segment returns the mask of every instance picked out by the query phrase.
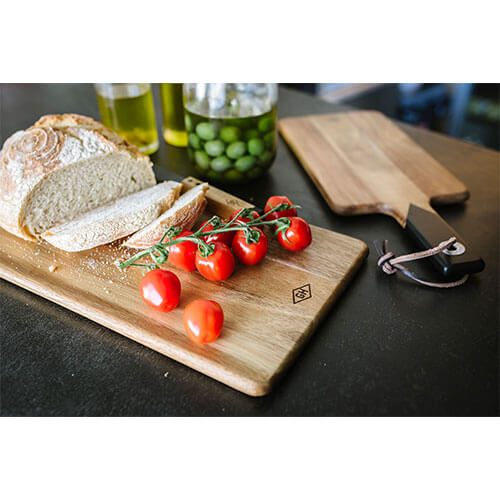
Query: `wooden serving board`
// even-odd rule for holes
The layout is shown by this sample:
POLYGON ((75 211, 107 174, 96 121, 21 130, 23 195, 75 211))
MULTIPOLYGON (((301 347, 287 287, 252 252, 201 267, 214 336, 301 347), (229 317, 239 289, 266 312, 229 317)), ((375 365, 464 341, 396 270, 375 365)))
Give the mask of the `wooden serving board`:
POLYGON ((464 201, 469 195, 466 186, 455 177, 384 115, 376 111, 354 111, 280 119, 281 133, 321 192, 333 211, 342 215, 350 215, 370 213, 384 213, 393 217, 404 226, 410 201, 428 208, 429 204, 444 204, 464 201))
POLYGON ((381 213, 392 217, 416 239, 420 247, 428 249, 454 236, 466 251, 446 257, 440 254, 432 258, 439 269, 444 275, 461 274, 480 271, 484 266, 482 260, 471 252, 470 248, 456 232, 440 218, 430 205, 461 202, 467 199, 469 194, 464 184, 456 178, 385 116, 377 111, 354 111, 280 119, 280 130, 283 136, 333 211, 342 215, 381 213))
MULTIPOLYGON (((209 282, 196 272, 176 271, 183 285, 179 307, 168 313, 158 313, 144 304, 138 292, 138 283, 143 273, 140 268, 131 268, 121 271, 114 265, 115 260, 133 256, 134 250, 124 248, 115 243, 81 253, 68 253, 57 249, 44 242, 27 242, 0 229, 0 277, 40 295, 249 395, 258 396, 269 392, 278 378, 291 363, 320 320, 353 276, 367 255, 367 247, 362 241, 313 226, 313 242, 305 251, 297 253, 287 252, 275 242, 271 243, 268 255, 260 265, 249 267, 238 265, 231 279, 220 283, 209 282), (210 298, 220 303, 224 311, 225 321, 221 336, 213 344, 199 345, 188 340, 183 328, 182 315, 185 305, 198 298, 210 298), (57 266, 53 273, 48 269, 52 266, 57 266)), ((208 213, 226 217, 235 209, 251 205, 211 186, 207 193, 208 213)), ((183 180, 185 190, 200 182, 193 178, 183 180)))

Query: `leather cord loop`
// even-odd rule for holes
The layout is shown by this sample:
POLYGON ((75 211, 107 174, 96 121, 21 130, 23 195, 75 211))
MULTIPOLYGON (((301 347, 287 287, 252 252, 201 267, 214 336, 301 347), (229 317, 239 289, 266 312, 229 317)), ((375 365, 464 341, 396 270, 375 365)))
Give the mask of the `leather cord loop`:
POLYGON ((456 237, 452 237, 447 240, 440 243, 434 248, 419 252, 417 252, 396 257, 392 252, 388 251, 388 240, 382 242, 374 241, 375 247, 379 256, 377 263, 378 267, 386 274, 391 275, 399 271, 407 277, 423 285, 436 288, 449 288, 461 285, 467 281, 469 275, 465 275, 457 281, 442 283, 427 281, 420 278, 401 264, 404 262, 409 262, 429 257, 437 254, 451 247, 456 241, 456 237))

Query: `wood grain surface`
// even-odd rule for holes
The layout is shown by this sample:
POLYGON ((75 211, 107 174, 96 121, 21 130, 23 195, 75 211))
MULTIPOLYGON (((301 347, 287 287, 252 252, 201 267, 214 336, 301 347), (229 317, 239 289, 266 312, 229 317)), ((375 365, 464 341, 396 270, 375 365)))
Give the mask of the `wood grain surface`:
POLYGON ((280 119, 280 131, 334 212, 344 215, 351 215, 369 213, 382 213, 392 216, 404 227, 410 203, 432 211, 430 204, 444 204, 461 202, 467 199, 469 194, 466 187, 422 148, 411 140, 405 133, 381 113, 374 111, 354 111, 280 119))
MULTIPOLYGON (((251 267, 238 265, 232 277, 223 283, 208 282, 196 272, 176 271, 183 285, 180 306, 169 313, 158 313, 144 304, 136 288, 143 270, 131 267, 122 272, 114 265, 115 261, 132 255, 134 251, 116 243, 79 253, 68 253, 57 249, 44 242, 26 242, 0 229, 0 277, 40 295, 249 395, 256 396, 267 394, 293 360, 322 317, 345 287, 367 255, 367 247, 362 241, 313 226, 313 243, 305 251, 294 254, 283 249, 275 242, 271 243, 269 254, 261 264, 251 267), (212 344, 197 346, 186 337, 182 324, 182 313, 185 305, 198 298, 208 298, 218 301, 224 309, 225 323, 220 338, 212 344)), ((251 205, 211 186, 207 192, 208 212, 226 216, 235 209, 251 205)), ((186 178, 183 183, 186 189, 199 183, 195 178, 186 178)))

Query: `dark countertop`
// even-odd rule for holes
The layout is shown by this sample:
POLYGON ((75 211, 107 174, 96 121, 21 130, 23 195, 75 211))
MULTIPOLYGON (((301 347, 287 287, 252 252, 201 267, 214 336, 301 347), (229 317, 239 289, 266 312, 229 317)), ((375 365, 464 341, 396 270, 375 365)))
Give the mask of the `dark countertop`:
MULTIPOLYGON (((333 214, 281 138, 276 163, 266 177, 250 185, 229 189, 235 194, 262 207, 269 194, 286 194, 303 207, 303 214, 311 223, 362 239, 371 247, 368 260, 327 316, 274 392, 263 398, 251 398, 29 292, 0 279, 0 311, 1 359, 0 402, 2 415, 118 415, 227 416, 444 415, 497 415, 499 411, 499 268, 498 244, 499 212, 499 153, 423 130, 403 126, 411 136, 468 186, 472 196, 465 204, 438 209, 441 215, 467 240, 473 242, 486 263, 486 270, 462 287, 448 290, 427 289, 399 277, 382 275, 375 265, 376 255, 371 243, 375 239, 388 239, 395 254, 412 250, 411 243, 392 219, 379 215, 341 217, 333 214)), ((43 113, 77 112, 99 118, 94 92, 91 85, 5 85, 0 85, 0 144, 14 131, 29 126, 43 113)), ((291 90, 280 89, 279 113, 281 117, 334 111, 340 108, 291 90)), ((161 143, 161 150, 152 157, 159 179, 178 178, 167 167, 187 176, 185 152, 161 143)), ((432 273, 424 264, 416 269, 432 273)))

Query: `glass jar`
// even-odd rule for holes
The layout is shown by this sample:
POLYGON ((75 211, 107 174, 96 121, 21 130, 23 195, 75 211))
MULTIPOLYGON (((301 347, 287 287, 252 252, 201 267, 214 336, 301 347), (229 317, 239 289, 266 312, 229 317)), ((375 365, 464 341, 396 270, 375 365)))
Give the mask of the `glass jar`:
POLYGON ((115 131, 131 143, 137 146, 143 154, 153 154, 159 147, 152 93, 150 84, 120 83, 98 83, 95 87, 102 123, 115 131))
POLYGON ((184 85, 185 122, 188 133, 188 153, 199 175, 216 182, 227 183, 241 183, 260 177, 272 164, 276 155, 277 133, 277 106, 278 88, 276 84, 243 83, 239 84, 229 83, 207 84, 188 83, 184 85))
POLYGON ((179 147, 187 147, 187 135, 184 122, 183 95, 182 83, 160 83, 160 92, 162 105, 163 125, 163 135, 166 142, 171 145, 179 147))

